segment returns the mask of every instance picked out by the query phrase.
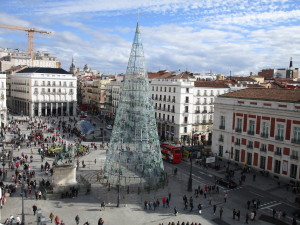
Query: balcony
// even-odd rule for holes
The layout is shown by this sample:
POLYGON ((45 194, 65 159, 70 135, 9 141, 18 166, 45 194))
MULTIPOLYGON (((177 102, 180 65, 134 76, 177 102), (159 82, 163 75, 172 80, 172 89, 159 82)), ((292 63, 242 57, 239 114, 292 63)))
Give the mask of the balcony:
POLYGON ((37 95, 38 95, 38 92, 36 91, 32 94, 37 95))
POLYGON ((282 141, 283 141, 284 137, 282 136, 280 136, 276 135, 275 138, 275 140, 282 141))
POLYGON ((282 153, 278 151, 277 153, 277 150, 274 154, 278 156, 281 156, 282 154, 282 153))
POLYGON ((209 120, 209 123, 213 123, 213 120, 209 120))
POLYGON ((207 120, 203 120, 202 119, 201 124, 205 125, 209 123, 208 122, 207 120))
POLYGON ((207 110, 203 110, 202 113, 207 113, 207 110))
POLYGON ((242 129, 241 128, 237 128, 236 127, 235 132, 241 133, 242 131, 242 129))
POLYGON ((293 138, 291 141, 291 142, 296 144, 300 144, 300 139, 298 138, 293 138))
POLYGON ((235 142, 234 144, 238 146, 240 146, 240 142, 235 142))
POLYGON ((220 124, 219 129, 225 130, 225 125, 221 125, 220 124))
POLYGON ((247 148, 252 149, 253 149, 253 145, 249 145, 248 143, 247 148))
POLYGON ((261 135, 260 136, 264 138, 268 138, 268 134, 266 133, 261 133, 261 135))
POLYGON ((248 130, 247 134, 248 132, 248 135, 254 135, 254 130, 248 130))
POLYGON ((289 157, 293 160, 298 160, 298 155, 292 155, 289 157))
POLYGON ((173 113, 175 113, 175 110, 173 109, 170 111, 173 113))
POLYGON ((175 103, 175 99, 174 100, 173 98, 172 103, 175 103))
POLYGON ((267 151, 266 147, 261 147, 260 150, 262 152, 267 152, 267 151))
POLYGON ((196 110, 195 112, 196 114, 200 113, 200 110, 196 110))
POLYGON ((224 142, 224 138, 222 137, 221 136, 218 140, 218 141, 223 142, 224 142))
POLYGON ((201 105, 201 102, 196 102, 195 105, 201 105))

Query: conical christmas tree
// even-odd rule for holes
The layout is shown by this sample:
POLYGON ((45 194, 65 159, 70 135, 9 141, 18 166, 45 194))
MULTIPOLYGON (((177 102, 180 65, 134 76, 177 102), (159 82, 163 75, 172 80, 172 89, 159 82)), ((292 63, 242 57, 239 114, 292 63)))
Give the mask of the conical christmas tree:
POLYGON ((135 35, 127 68, 124 84, 121 93, 113 129, 106 158, 104 169, 104 175, 110 184, 124 186, 134 184, 141 186, 154 186, 164 181, 164 169, 160 150, 160 146, 158 137, 156 124, 147 75, 139 25, 137 24, 135 35))

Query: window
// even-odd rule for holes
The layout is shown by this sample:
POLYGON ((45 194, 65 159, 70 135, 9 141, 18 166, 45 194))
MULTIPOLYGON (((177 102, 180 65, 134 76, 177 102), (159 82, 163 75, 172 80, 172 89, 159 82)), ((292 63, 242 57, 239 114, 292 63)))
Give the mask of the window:
POLYGON ((187 133, 187 127, 184 127, 184 133, 187 133))
POLYGON ((236 138, 235 145, 240 145, 240 138, 236 138))
POLYGON ((48 89, 48 93, 50 93, 51 92, 49 87, 48 89))
POLYGON ((64 81, 63 86, 66 87, 66 81, 64 81))
POLYGON ((173 104, 172 108, 172 112, 175 113, 175 106, 173 104))
POLYGON ((265 152, 267 151, 267 145, 265 144, 261 144, 260 151, 265 152))
POLYGON ((253 141, 248 141, 248 145, 247 146, 248 148, 253 149, 253 141))
POLYGON ((248 152, 247 155, 247 163, 248 165, 252 165, 252 153, 248 152))
POLYGON ((207 96, 207 90, 204 90, 204 96, 207 96))
POLYGON ((170 105, 168 105, 168 106, 167 109, 168 107, 168 112, 170 112, 170 105))
POLYGON ((48 87, 49 86, 51 85, 49 80, 47 83, 48 87))
POLYGON ((184 123, 188 123, 188 117, 184 117, 184 123))
POLYGON ((34 90, 34 94, 38 94, 38 88, 35 88, 34 90))
POLYGON ((240 154, 240 150, 236 149, 235 152, 235 161, 239 162, 240 154))
POLYGON ((53 93, 57 92, 56 91, 55 87, 53 90, 53 93))
POLYGON ((172 122, 174 122, 174 116, 172 116, 172 122))
POLYGON ((186 88, 186 93, 189 93, 189 88, 186 88))
POLYGON ((172 103, 175 103, 175 96, 173 96, 172 103))
POLYGON ((152 91, 154 91, 154 86, 152 86, 152 91))
POLYGON ((167 90, 167 87, 164 87, 164 92, 168 91, 167 90))
POLYGON ((52 84, 54 87, 56 85, 55 81, 53 81, 52 84))
POLYGON ((297 173, 297 165, 293 164, 291 164, 290 175, 290 177, 296 179, 297 173))
POLYGON ((291 160, 292 159, 298 160, 298 151, 292 150, 291 156, 291 160))
POLYGON ((45 88, 42 88, 42 92, 40 93, 44 94, 45 92, 45 88))
POLYGON ((214 92, 215 91, 211 90, 211 96, 214 96, 214 92))
POLYGON ((275 155, 277 155, 281 156, 282 154, 282 148, 280 147, 276 147, 275 155))
POLYGON ((176 88, 174 86, 173 90, 174 94, 176 92, 176 88))
POLYGON ((300 144, 300 127, 294 127, 293 131, 293 135, 292 142, 295 143, 300 144))
POLYGON ((225 141, 224 140, 224 136, 221 134, 220 133, 219 140, 221 142, 225 141))
POLYGON ((171 92, 171 87, 169 87, 169 92, 171 92))
POLYGON ((260 168, 264 170, 265 170, 266 162, 266 157, 264 156, 260 156, 260 168))
POLYGON ((42 85, 45 86, 45 81, 42 81, 42 85))
POLYGON ((165 114, 163 114, 163 120, 165 120, 165 114))
POLYGON ((268 138, 269 132, 269 123, 265 121, 263 121, 262 124, 262 130, 261 137, 268 138))
POLYGON ((186 97, 185 102, 185 103, 189 103, 189 97, 186 97))
MULTIPOLYGON (((34 85, 37 86, 38 86, 38 81, 35 81, 34 85)), ((2 89, 4 86, 3 81, 2 83, 2 89)))
POLYGON ((221 145, 219 145, 219 154, 217 154, 221 157, 223 157, 223 146, 221 145))
POLYGON ((218 128, 222 129, 225 129, 225 116, 221 116, 220 119, 220 127, 218 128))
POLYGON ((235 131, 237 132, 241 132, 242 130, 242 118, 237 118, 237 123, 235 131))
POLYGON ((61 89, 59 87, 58 92, 61 93, 61 89))
POLYGON ((70 87, 73 87, 73 82, 70 82, 70 87))
POLYGON ((158 91, 158 86, 156 86, 156 91, 158 91))
POLYGON ((249 127, 248 134, 250 135, 254 135, 255 125, 255 120, 249 120, 249 127))
POLYGON ((283 141, 284 133, 284 125, 282 124, 277 124, 277 129, 275 139, 281 141, 283 141))
POLYGON ((281 165, 281 161, 277 160, 275 160, 274 170, 274 174, 275 173, 279 174, 280 173, 281 165))
POLYGON ((187 106, 185 106, 185 113, 188 113, 189 111, 189 107, 187 106))
POLYGON ((160 91, 162 92, 162 87, 160 87, 160 91))

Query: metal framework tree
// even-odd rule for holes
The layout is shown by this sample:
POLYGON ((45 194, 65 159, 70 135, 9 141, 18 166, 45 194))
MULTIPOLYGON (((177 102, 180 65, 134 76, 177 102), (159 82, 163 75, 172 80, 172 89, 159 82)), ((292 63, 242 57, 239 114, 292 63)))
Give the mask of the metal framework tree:
POLYGON ((125 186, 135 184, 141 187, 152 187, 157 185, 165 180, 164 169, 160 150, 160 146, 157 131, 156 121, 150 92, 150 87, 147 75, 139 25, 137 24, 136 29, 126 73, 124 84, 120 94, 120 98, 115 120, 104 167, 104 175, 110 184, 114 185, 125 186))

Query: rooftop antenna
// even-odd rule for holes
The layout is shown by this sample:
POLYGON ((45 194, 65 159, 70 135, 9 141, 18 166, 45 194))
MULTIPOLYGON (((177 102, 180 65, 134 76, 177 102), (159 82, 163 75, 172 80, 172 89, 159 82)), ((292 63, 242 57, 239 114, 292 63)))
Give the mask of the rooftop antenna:
POLYGON ((230 67, 230 81, 231 79, 231 65, 230 67))

